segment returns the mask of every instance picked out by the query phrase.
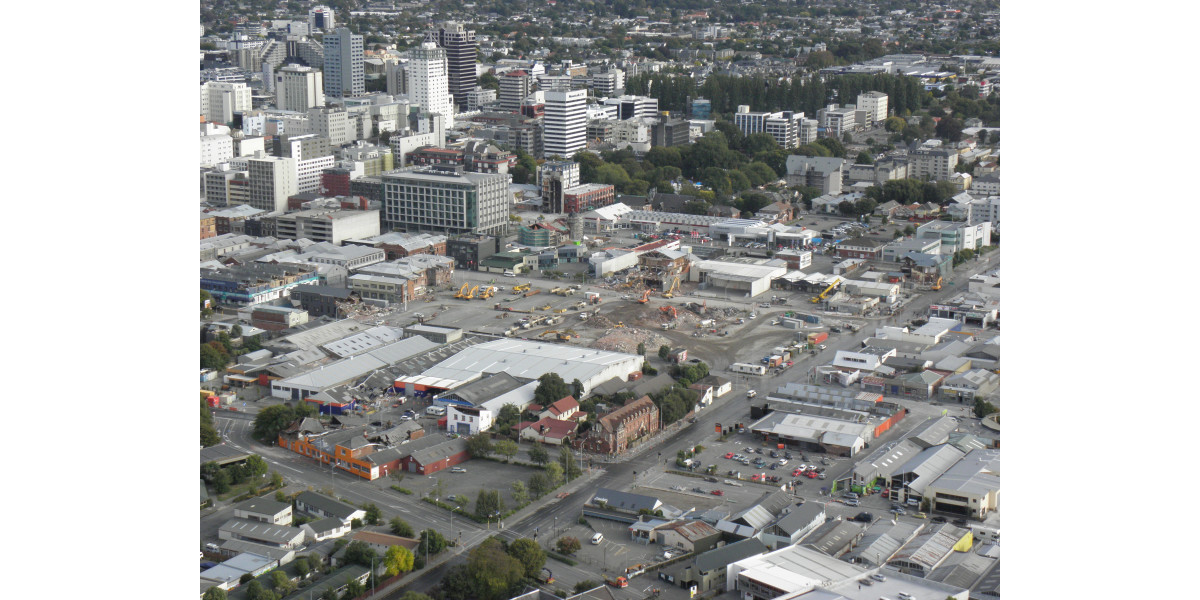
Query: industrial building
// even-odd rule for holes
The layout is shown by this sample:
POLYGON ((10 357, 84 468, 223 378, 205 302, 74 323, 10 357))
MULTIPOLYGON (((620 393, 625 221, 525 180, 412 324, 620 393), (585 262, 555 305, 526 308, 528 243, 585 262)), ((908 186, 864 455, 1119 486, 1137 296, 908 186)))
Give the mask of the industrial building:
POLYGON ((764 264, 756 264, 755 259, 743 259, 735 261, 703 260, 695 263, 689 273, 687 280, 700 283, 699 288, 711 294, 724 295, 731 297, 754 297, 770 289, 772 280, 782 277, 787 273, 786 263, 782 261, 768 261, 764 264))

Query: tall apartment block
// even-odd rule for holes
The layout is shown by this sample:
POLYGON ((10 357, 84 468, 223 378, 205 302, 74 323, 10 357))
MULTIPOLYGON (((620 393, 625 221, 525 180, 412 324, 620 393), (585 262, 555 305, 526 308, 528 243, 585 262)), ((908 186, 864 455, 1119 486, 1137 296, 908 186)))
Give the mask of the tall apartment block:
POLYGON ((510 176, 502 174, 463 173, 460 169, 427 169, 418 171, 388 173, 381 176, 384 192, 384 220, 390 227, 407 231, 430 231, 448 234, 502 234, 507 232, 510 202, 508 190, 510 176))

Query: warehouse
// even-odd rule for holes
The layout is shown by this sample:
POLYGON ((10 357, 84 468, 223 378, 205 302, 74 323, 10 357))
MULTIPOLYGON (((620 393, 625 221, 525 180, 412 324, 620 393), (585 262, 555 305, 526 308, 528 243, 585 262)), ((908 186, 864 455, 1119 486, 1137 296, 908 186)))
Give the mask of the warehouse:
POLYGON ((426 353, 438 345, 420 336, 413 336, 360 354, 318 367, 302 374, 271 382, 271 397, 289 400, 301 400, 330 390, 336 387, 390 366, 408 357, 426 353))
POLYGON ((702 260, 697 262, 690 271, 688 281, 700 282, 700 289, 733 297, 754 297, 770 290, 772 280, 782 277, 787 273, 786 263, 782 261, 770 261, 766 264, 756 264, 758 261, 742 259, 743 261, 702 260))
POLYGON ((807 547, 792 545, 776 551, 740 560, 729 565, 726 591, 737 590, 742 600, 770 600, 785 595, 789 597, 805 593, 826 586, 860 579, 868 573, 856 565, 837 559, 807 547))
POLYGON ((762 418, 748 428, 756 434, 766 436, 772 442, 781 443, 807 450, 826 452, 840 456, 853 456, 863 449, 867 440, 872 439, 874 426, 869 423, 858 423, 809 415, 797 414, 776 410, 762 418))
POLYGON ((982 520, 989 512, 999 510, 1000 484, 1000 449, 984 449, 970 452, 925 489, 925 497, 931 500, 933 511, 962 515, 982 520))
POLYGON ((503 372, 519 379, 535 379, 546 373, 555 372, 567 383, 577 379, 583 384, 583 396, 587 396, 592 388, 614 377, 627 379, 630 374, 641 371, 643 356, 526 340, 502 339, 471 346, 425 371, 421 376, 457 382, 475 381, 483 375, 503 372))

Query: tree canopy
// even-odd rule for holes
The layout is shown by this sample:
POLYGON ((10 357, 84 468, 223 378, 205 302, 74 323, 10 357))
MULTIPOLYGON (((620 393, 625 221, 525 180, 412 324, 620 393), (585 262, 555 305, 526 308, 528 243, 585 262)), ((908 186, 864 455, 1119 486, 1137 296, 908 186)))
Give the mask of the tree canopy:
POLYGON ((384 556, 383 562, 386 575, 391 576, 409 572, 413 569, 414 561, 414 554, 406 548, 394 545, 389 547, 384 556))
POLYGON ((571 395, 571 390, 567 383, 556 373, 551 372, 544 374, 538 378, 539 383, 535 390, 534 403, 546 406, 563 398, 571 395))

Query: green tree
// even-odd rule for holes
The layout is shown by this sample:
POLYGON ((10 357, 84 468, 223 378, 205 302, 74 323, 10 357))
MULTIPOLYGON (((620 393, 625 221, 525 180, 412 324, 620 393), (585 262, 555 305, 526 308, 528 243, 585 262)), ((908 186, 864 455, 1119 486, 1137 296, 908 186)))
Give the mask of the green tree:
POLYGON ((220 469, 214 476, 212 481, 215 491, 219 494, 227 493, 231 487, 231 482, 232 478, 229 471, 225 469, 220 469))
POLYGON ((361 540, 354 540, 347 545, 343 556, 346 562, 356 564, 370 568, 374 560, 378 560, 378 555, 371 547, 361 540))
POLYGON ((581 470, 576 459, 569 446, 565 445, 560 447, 559 457, 559 461, 562 465, 564 474, 569 481, 582 474, 581 470))
POLYGON ((856 157, 855 164, 872 165, 874 164, 874 159, 868 152, 864 151, 860 151, 856 157))
POLYGON ((467 449, 472 457, 485 457, 489 456, 495 451, 489 434, 481 432, 468 438, 466 442, 467 449))
POLYGON ((258 580, 252 579, 246 585, 246 590, 245 595, 248 600, 263 600, 267 591, 258 580))
POLYGON ((571 389, 562 378, 556 373, 551 372, 544 374, 538 378, 539 383, 535 390, 534 403, 546 406, 563 398, 571 395, 571 389))
POLYGON ((200 425, 200 444, 204 447, 209 447, 221 443, 221 438, 214 425, 210 422, 203 422, 203 415, 208 415, 211 420, 211 415, 207 407, 202 407, 201 411, 202 417, 202 421, 200 425))
POLYGON ((557 539, 556 546, 558 552, 565 555, 570 555, 582 548, 581 543, 577 538, 570 536, 564 536, 557 539))
POLYGON ((991 403, 980 398, 976 398, 973 409, 973 412, 978 419, 998 411, 997 407, 991 403))
POLYGON ((200 348, 200 355, 201 367, 206 369, 223 370, 229 361, 228 355, 222 354, 217 348, 210 344, 202 344, 200 348))
POLYGON ((893 116, 886 119, 884 123, 885 130, 889 132, 902 132, 907 124, 903 118, 893 116))
POLYGON ((751 184, 749 178, 742 171, 734 169, 727 172, 731 192, 736 193, 750 188, 751 184))
POLYGON ((527 490, 524 482, 520 481, 514 481, 511 485, 512 493, 511 491, 511 496, 514 502, 518 505, 524 505, 529 499, 527 490))
POLYGON ((301 578, 306 578, 311 570, 308 559, 302 556, 292 562, 293 567, 292 568, 294 573, 301 578))
POLYGON ((550 481, 544 472, 537 472, 530 476, 529 482, 527 487, 534 498, 539 498, 552 488, 550 481))
POLYGON ((266 474, 269 469, 268 463, 260 456, 251 454, 247 459, 245 463, 247 470, 247 474, 252 477, 259 477, 266 474))
POLYGON ((343 599, 354 599, 366 593, 366 586, 362 583, 356 580, 351 580, 347 585, 345 594, 343 595, 343 599))
POLYGON ((475 507, 475 515, 480 518, 486 518, 496 513, 502 513, 504 510, 504 506, 497 490, 480 490, 477 496, 475 507))
POLYGON ((666 360, 670 353, 671 348, 667 345, 661 345, 658 351, 658 355, 662 360, 666 360))
POLYGON ((413 553, 406 548, 394 545, 389 547, 384 556, 383 563, 385 567, 385 573, 388 577, 409 572, 413 570, 414 558, 413 553))
POLYGON ((563 469, 559 463, 555 462, 551 462, 544 467, 546 475, 550 484, 551 488, 556 488, 562 483, 563 469))
POLYGON ((515 404, 507 403, 501 409, 494 422, 493 430, 499 432, 508 433, 512 427, 520 422, 520 410, 515 404))
POLYGON ((495 74, 489 71, 480 76, 477 83, 485 89, 490 89, 499 91, 499 81, 495 74))
POLYGON ((578 378, 574 378, 571 384, 571 388, 572 396, 577 400, 583 397, 584 391, 584 387, 582 382, 578 378))
POLYGON ((283 487, 284 483, 282 475, 275 471, 271 471, 271 483, 272 487, 278 488, 283 487))
POLYGON ((398 516, 392 518, 389 522, 391 532, 398 536, 411 538, 414 534, 414 530, 411 525, 398 516))
POLYGON ((424 557, 427 549, 430 556, 435 555, 444 550, 447 546, 447 539, 439 532, 428 528, 420 533, 418 548, 418 554, 424 557))
POLYGON ((279 432, 286 428, 297 419, 297 411, 286 405, 272 405, 260 410, 255 417, 253 424, 254 436, 263 442, 272 442, 278 438, 279 432))
POLYGON ((227 596, 225 590, 217 587, 212 587, 206 590, 201 600, 227 600, 227 596))
POLYGON ((646 348, 644 343, 643 342, 639 342, 637 348, 637 354, 645 356, 646 352, 646 348))
POLYGON ((780 148, 779 144, 771 134, 765 133, 755 133, 745 137, 744 144, 744 150, 747 154, 752 156, 762 152, 772 151, 780 148))
POLYGON ((510 460, 519 452, 519 447, 516 442, 509 440, 499 440, 493 444, 494 451, 510 460))
POLYGON ((545 553, 538 545, 535 541, 529 538, 520 538, 509 544, 508 551, 509 555, 517 559, 524 567, 525 576, 529 578, 534 578, 539 574, 547 559, 545 553))
POLYGON ((580 594, 593 589, 601 585, 598 581, 590 580, 584 580, 576 583, 573 589, 576 594, 580 594))
POLYGON ((430 596, 417 592, 411 591, 407 591, 402 595, 400 596, 399 600, 433 600, 430 596))
POLYGON ((271 572, 270 577, 272 586, 275 592, 281 595, 285 595, 295 589, 296 586, 282 569, 276 569, 271 572))
POLYGON ((951 117, 943 117, 938 122, 935 130, 939 138, 953 142, 958 142, 962 140, 963 122, 959 119, 951 117))
POLYGON ((540 465, 547 463, 549 460, 549 455, 545 448, 539 443, 531 448, 529 452, 531 461, 540 465))
POLYGON ((830 152, 830 156, 835 157, 844 157, 846 153, 846 150, 842 143, 835 138, 824 137, 826 138, 819 138, 816 142, 816 144, 823 146, 830 152))
POLYGON ((479 600, 503 600, 510 597, 523 578, 525 570, 520 561, 506 553, 501 542, 494 538, 489 538, 470 551, 466 570, 472 582, 472 589, 479 600))

